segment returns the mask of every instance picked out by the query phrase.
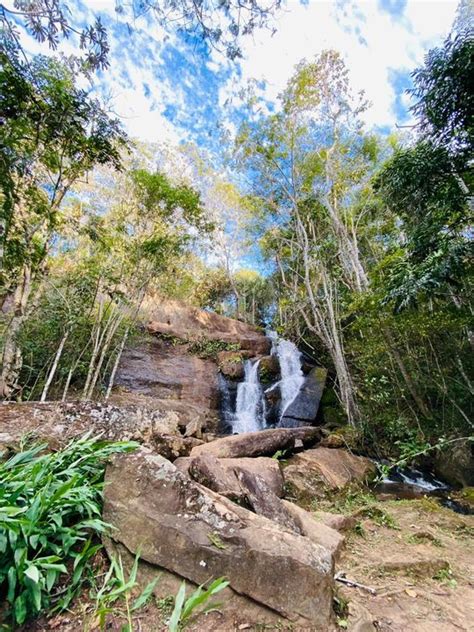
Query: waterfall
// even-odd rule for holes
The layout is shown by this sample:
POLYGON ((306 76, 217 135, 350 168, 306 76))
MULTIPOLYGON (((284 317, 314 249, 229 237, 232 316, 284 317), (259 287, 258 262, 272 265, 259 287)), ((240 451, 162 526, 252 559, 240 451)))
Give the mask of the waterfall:
POLYGON ((267 336, 271 339, 272 343, 271 354, 277 356, 279 361, 281 378, 279 382, 270 388, 279 387, 281 395, 280 414, 280 420, 289 406, 294 400, 299 392, 305 378, 301 366, 301 354, 295 344, 290 341, 279 338, 275 331, 267 331, 267 336))
POLYGON ((244 381, 239 384, 237 389, 236 410, 233 422, 233 433, 249 432, 259 430, 263 427, 265 416, 265 404, 262 389, 259 380, 258 369, 259 361, 254 362, 247 360, 244 365, 245 375, 244 381))
POLYGON ((282 417, 289 406, 295 399, 305 379, 301 367, 301 354, 295 344, 288 340, 280 339, 276 346, 276 351, 279 361, 281 373, 281 378, 279 384, 281 395, 280 418, 282 417))

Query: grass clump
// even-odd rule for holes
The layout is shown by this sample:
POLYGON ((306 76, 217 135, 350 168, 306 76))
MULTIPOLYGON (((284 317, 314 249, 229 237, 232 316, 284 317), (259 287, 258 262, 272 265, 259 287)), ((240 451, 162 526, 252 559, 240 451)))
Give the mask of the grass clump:
POLYGON ((218 607, 217 604, 212 604, 206 605, 213 596, 228 586, 229 582, 223 576, 213 581, 206 590, 203 585, 199 586, 186 600, 186 586, 184 581, 176 595, 174 608, 168 623, 168 628, 169 632, 179 632, 199 614, 203 614, 211 611, 218 607))
POLYGON ((105 465, 111 454, 134 449, 137 444, 130 442, 107 442, 92 438, 90 434, 71 442, 64 448, 56 452, 46 452, 47 445, 29 445, 25 441, 16 454, 0 464, 0 594, 6 595, 5 616, 14 625, 20 625, 46 608, 57 611, 67 607, 82 585, 87 564, 102 546, 95 541, 94 536, 105 531, 108 525, 101 520, 103 484, 105 465))

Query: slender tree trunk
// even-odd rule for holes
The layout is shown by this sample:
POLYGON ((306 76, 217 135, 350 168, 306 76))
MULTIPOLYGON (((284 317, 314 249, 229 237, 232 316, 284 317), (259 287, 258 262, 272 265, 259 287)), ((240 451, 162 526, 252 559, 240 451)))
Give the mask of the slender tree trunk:
POLYGON ((105 397, 106 402, 109 398, 114 385, 115 377, 120 361, 129 333, 129 328, 127 328, 122 338, 114 363, 110 376, 105 397))
POLYGON ((27 312, 27 305, 32 287, 32 274, 31 267, 24 263, 20 281, 15 290, 13 298, 13 313, 5 333, 2 355, 2 363, 0 377, 0 396, 4 399, 9 399, 18 387, 17 381, 21 367, 21 351, 16 340, 21 327, 26 318, 27 312))
POLYGON ((58 347, 53 363, 44 386, 41 396, 40 401, 42 402, 46 401, 48 392, 53 379, 57 369, 58 364, 62 354, 64 347, 69 335, 69 330, 67 330, 63 336, 58 347))

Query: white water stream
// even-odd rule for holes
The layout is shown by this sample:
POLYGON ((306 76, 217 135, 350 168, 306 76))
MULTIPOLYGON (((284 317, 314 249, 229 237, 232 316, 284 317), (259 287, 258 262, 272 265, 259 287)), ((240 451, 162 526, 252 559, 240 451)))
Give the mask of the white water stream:
POLYGON ((244 381, 238 385, 236 403, 236 410, 233 423, 233 429, 234 433, 249 432, 259 430, 264 426, 265 420, 265 401, 259 379, 258 369, 259 361, 254 362, 247 360, 244 365, 245 375, 244 381))
POLYGON ((281 371, 281 378, 278 384, 281 394, 280 419, 285 413, 298 394, 305 380, 301 366, 301 354, 296 346, 293 342, 282 339, 277 339, 275 346, 275 352, 278 357, 281 371))
MULTIPOLYGON (((259 361, 247 360, 244 365, 245 375, 244 380, 238 386, 234 413, 230 410, 227 386, 224 383, 221 387, 224 417, 230 424, 234 433, 257 431, 265 427, 266 403, 265 396, 259 378, 259 361)), ((294 343, 279 338, 275 332, 269 332, 268 336, 272 341, 272 354, 277 356, 280 364, 281 380, 270 388, 279 388, 281 394, 280 413, 281 419, 288 407, 295 399, 304 381, 304 377, 301 367, 301 355, 294 343)))

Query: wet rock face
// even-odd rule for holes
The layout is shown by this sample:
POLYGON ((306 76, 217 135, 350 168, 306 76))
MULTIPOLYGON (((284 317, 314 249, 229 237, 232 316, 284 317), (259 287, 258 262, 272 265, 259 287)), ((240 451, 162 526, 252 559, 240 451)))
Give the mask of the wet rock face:
POLYGON ((325 386, 327 374, 327 370, 319 367, 316 367, 309 372, 299 392, 293 402, 289 405, 279 423, 279 427, 296 427, 308 425, 314 423, 318 412, 320 402, 325 386))
POLYGON ((165 459, 144 450, 135 453, 117 456, 107 470, 104 503, 104 519, 115 526, 113 538, 132 552, 140 551, 141 558, 147 562, 161 566, 196 583, 203 583, 211 577, 227 576, 233 589, 274 610, 300 625, 316 631, 331 630, 333 561, 330 552, 307 537, 290 532, 267 519, 247 510, 191 480, 165 459))

